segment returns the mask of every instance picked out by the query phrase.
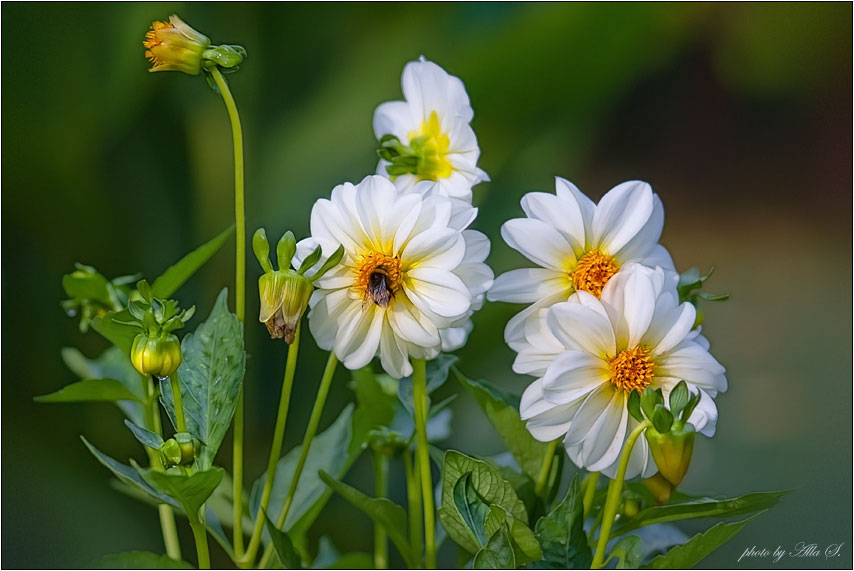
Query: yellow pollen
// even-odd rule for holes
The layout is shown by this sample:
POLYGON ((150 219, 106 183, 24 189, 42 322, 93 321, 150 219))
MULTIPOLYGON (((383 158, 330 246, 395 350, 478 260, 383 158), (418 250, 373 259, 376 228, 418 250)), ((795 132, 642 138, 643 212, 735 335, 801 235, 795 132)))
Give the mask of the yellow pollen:
POLYGON ((452 174, 453 168, 450 162, 446 157, 450 144, 449 137, 442 132, 437 112, 432 111, 427 121, 422 121, 418 132, 413 131, 409 133, 410 145, 414 139, 421 137, 425 138, 421 155, 419 160, 416 174, 420 180, 430 180, 435 181, 439 179, 448 177, 452 174))
POLYGON ((353 288, 362 296, 365 303, 372 301, 376 304, 384 307, 388 305, 400 287, 402 281, 401 264, 400 259, 377 252, 371 252, 363 255, 356 269, 356 278, 353 288))
POLYGON ((632 349, 623 350, 609 362, 610 374, 610 382, 618 389, 628 392, 635 390, 641 391, 650 384, 654 374, 654 364, 646 348, 639 346, 632 349))
POLYGON ((569 275, 576 291, 586 291, 598 298, 601 296, 602 290, 608 281, 619 269, 614 257, 597 250, 593 250, 586 253, 579 259, 575 268, 569 275))
POLYGON ((151 48, 156 47, 164 42, 160 39, 157 33, 158 30, 175 28, 170 22, 154 21, 151 26, 151 29, 146 34, 142 45, 146 48, 145 57, 149 59, 152 63, 157 64, 161 63, 159 59, 151 52, 151 48))

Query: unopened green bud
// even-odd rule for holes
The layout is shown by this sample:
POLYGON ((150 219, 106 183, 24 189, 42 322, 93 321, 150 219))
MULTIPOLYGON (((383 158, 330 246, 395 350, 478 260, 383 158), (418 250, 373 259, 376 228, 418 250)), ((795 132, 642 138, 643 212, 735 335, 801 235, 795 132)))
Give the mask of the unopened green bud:
POLYGON ((193 438, 191 434, 184 432, 182 433, 176 433, 174 437, 180 447, 181 455, 181 461, 180 465, 189 465, 199 456, 199 444, 197 440, 193 438))
POLYGON ((180 444, 174 438, 170 438, 161 445, 160 452, 161 461, 166 468, 181 465, 182 461, 182 453, 180 444))
POLYGON ((144 375, 152 375, 156 377, 168 377, 176 371, 182 360, 180 340, 173 334, 167 334, 154 337, 149 337, 147 333, 140 333, 134 339, 131 350, 131 360, 134 367, 138 372, 144 375))
POLYGON ((276 339, 284 338, 287 344, 293 343, 296 328, 308 305, 313 290, 312 281, 292 270, 288 269, 284 271, 274 271, 266 273, 259 278, 260 313, 259 320, 266 325, 271 338, 276 339))
POLYGON ((649 445, 654 460, 662 476, 668 480, 674 487, 679 485, 687 472, 690 465, 695 438, 695 431, 691 424, 679 422, 674 424, 669 432, 660 433, 654 425, 645 430, 645 437, 649 445))
POLYGON ((218 46, 213 46, 203 52, 202 58, 206 61, 205 65, 215 65, 227 69, 235 68, 241 64, 246 57, 247 53, 243 47, 234 45, 222 45, 218 46))
POLYGON ((649 478, 643 480, 644 484, 651 493, 659 504, 663 504, 668 501, 672 493, 674 487, 659 471, 656 474, 649 478))

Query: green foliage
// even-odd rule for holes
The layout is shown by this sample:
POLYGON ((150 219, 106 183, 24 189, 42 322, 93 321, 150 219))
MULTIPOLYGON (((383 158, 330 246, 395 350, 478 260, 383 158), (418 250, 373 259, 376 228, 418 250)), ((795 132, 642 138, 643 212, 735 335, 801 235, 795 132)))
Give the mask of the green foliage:
POLYGON ((506 525, 509 531, 510 543, 514 553, 514 557, 518 565, 540 560, 543 556, 541 547, 533 531, 520 519, 512 515, 504 508, 493 504, 485 521, 485 530, 488 536, 494 535, 502 526, 506 525))
POLYGON ((592 554, 583 525, 582 493, 578 475, 573 478, 564 500, 536 523, 535 531, 543 552, 543 559, 534 563, 534 569, 588 569, 592 561, 592 554))
POLYGON ((486 462, 465 455, 457 451, 450 450, 445 453, 442 471, 442 504, 438 511, 439 519, 450 537, 459 545, 473 554, 479 551, 489 536, 483 529, 478 527, 479 515, 484 510, 480 505, 472 506, 472 502, 485 505, 487 509, 493 504, 502 507, 511 515, 524 522, 527 518, 526 510, 511 484, 502 478, 496 470, 486 462), (462 488, 458 488, 459 480, 468 479, 472 492, 467 491, 465 482, 462 488), (464 518, 464 511, 470 517, 464 518))
POLYGON ((131 551, 121 553, 106 555, 94 563, 93 567, 97 569, 193 569, 192 565, 184 561, 180 561, 172 559, 166 555, 159 555, 151 552, 143 551, 131 551))
POLYGON ((353 385, 358 403, 364 403, 355 411, 353 419, 353 443, 360 443, 368 441, 370 432, 389 426, 394 418, 396 397, 394 393, 385 390, 369 367, 352 371, 353 385))
POLYGON ((176 291, 210 259, 221 247, 234 230, 234 224, 207 242, 183 257, 156 278, 151 286, 153 296, 161 298, 168 298, 176 291))
POLYGON ((367 553, 361 552, 353 552, 344 554, 340 554, 327 536, 321 536, 318 542, 318 552, 312 564, 312 569, 374 569, 375 565, 373 556, 367 553))
POLYGON ((485 381, 481 380, 470 380, 464 376, 455 368, 454 373, 461 384, 470 392, 483 410, 509 450, 516 459, 523 472, 535 482, 538 477, 548 450, 548 444, 538 441, 531 436, 519 414, 519 399, 511 396, 485 381))
POLYGON ((515 569, 518 565, 511 542, 510 533, 506 521, 502 521, 500 526, 475 556, 473 564, 474 569, 515 569))
MULTIPOLYGON (((426 363, 426 386, 428 397, 428 410, 431 405, 431 400, 428 396, 445 383, 451 368, 458 359, 455 355, 441 354, 436 358, 426 363)), ((398 397, 410 415, 414 417, 414 407, 413 384, 411 375, 400 380, 398 386, 398 397)))
POLYGON ((641 538, 637 536, 628 536, 619 540, 613 547, 608 557, 605 562, 607 565, 612 559, 617 558, 616 569, 638 569, 643 555, 643 542, 641 538))
POLYGON ((320 478, 331 488, 345 499, 370 517, 385 530, 389 538, 398 550, 409 568, 418 567, 412 552, 407 533, 407 514, 403 508, 386 498, 373 498, 348 485, 337 481, 321 470, 320 478))
POLYGON ((118 400, 114 401, 129 419, 139 425, 144 424, 145 412, 142 403, 146 397, 144 390, 144 380, 133 367, 127 354, 115 347, 110 347, 97 359, 88 359, 75 348, 62 348, 62 357, 67 367, 80 378, 85 380, 106 378, 119 380, 135 398, 131 400, 118 400))
POLYGON ((729 499, 700 498, 682 502, 658 506, 654 505, 641 510, 634 517, 621 521, 615 527, 612 535, 619 535, 647 525, 680 520, 708 517, 726 517, 740 515, 768 509, 777 504, 788 491, 770 491, 753 493, 729 499))
POLYGON ((165 473, 151 468, 144 468, 131 461, 135 468, 146 483, 161 494, 172 498, 180 504, 191 521, 198 521, 200 509, 219 484, 224 472, 223 468, 213 468, 209 470, 197 472, 189 476, 165 473))
POLYGON ((140 402, 139 397, 133 393, 120 381, 108 378, 88 379, 70 384, 50 394, 34 397, 34 402, 45 403, 88 402, 114 402, 126 400, 140 402))
POLYGON ((731 523, 718 523, 706 531, 692 537, 684 544, 673 548, 666 553, 655 558, 644 568, 651 569, 688 569, 693 567, 712 552, 730 539, 751 521, 765 512, 761 512, 742 521, 731 523))
MULTIPOLYGON (((222 289, 207 320, 198 326, 195 332, 185 336, 182 342, 183 359, 179 368, 179 382, 188 431, 203 443, 202 449, 197 462, 199 470, 207 470, 211 465, 231 422, 245 371, 245 356, 242 337, 243 327, 235 315, 227 310, 227 289, 222 289)), ((175 414, 171 383, 162 383, 162 401, 174 425, 175 414)))
POLYGON ((126 419, 125 423, 138 441, 144 445, 159 451, 164 442, 163 439, 160 435, 145 428, 141 427, 126 419))
POLYGON ((295 549, 291 540, 287 533, 278 529, 265 512, 264 516, 266 529, 269 534, 276 553, 280 561, 284 564, 287 569, 302 569, 302 564, 300 556, 295 549))
POLYGON ((64 300, 61 304, 67 315, 72 316, 80 315, 79 328, 82 334, 87 331, 94 318, 107 312, 120 310, 126 306, 131 289, 129 285, 139 279, 139 275, 128 275, 109 280, 101 274, 94 267, 76 263, 74 272, 64 275, 62 279, 63 289, 70 299, 64 300))
POLYGON ((125 309, 115 312, 110 312, 93 318, 91 324, 92 328, 124 353, 129 353, 134 338, 138 333, 138 328, 128 323, 132 318, 131 314, 125 309))

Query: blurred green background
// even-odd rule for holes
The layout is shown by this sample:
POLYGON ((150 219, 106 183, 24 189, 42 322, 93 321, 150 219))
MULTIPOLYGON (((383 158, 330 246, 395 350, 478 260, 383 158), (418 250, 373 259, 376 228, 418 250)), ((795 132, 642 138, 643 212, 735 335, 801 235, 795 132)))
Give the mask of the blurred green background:
MULTIPOLYGON (((102 554, 134 549, 163 551, 156 512, 110 489, 108 472, 80 444, 80 433, 116 458, 143 457, 114 407, 105 404, 35 405, 31 399, 75 380, 60 360, 60 347, 74 345, 93 357, 107 345, 94 331, 82 337, 60 308, 61 276, 80 260, 111 276, 141 271, 149 278, 229 224, 232 214, 232 153, 225 107, 200 78, 171 73, 148 74, 140 42, 150 22, 176 12, 216 43, 240 43, 250 58, 230 82, 242 114, 246 144, 247 224, 250 232, 262 225, 275 240, 287 228, 306 236, 311 204, 341 181, 358 181, 376 167, 371 115, 380 102, 399 98, 403 64, 423 54, 464 80, 471 98, 484 168, 494 180, 474 189, 480 214, 475 226, 494 240, 489 261, 497 273, 527 264, 498 238, 501 222, 520 215, 519 198, 531 190, 552 191, 555 174, 568 178, 596 200, 621 180, 649 180, 664 202, 667 217, 663 238, 680 269, 717 267, 708 289, 732 294, 728 303, 706 305, 706 329, 714 354, 727 366, 730 390, 719 398, 719 434, 699 440, 685 490, 732 495, 755 490, 791 488, 796 491, 701 564, 705 567, 768 567, 769 560, 737 560, 745 548, 847 542, 838 558, 784 559, 775 567, 850 567, 852 563, 852 343, 851 332, 852 51, 851 4, 315 4, 2 4, 2 466, 2 567, 85 567, 102 554)), ((285 350, 251 319, 259 310, 253 283, 260 272, 250 254, 247 335, 247 481, 254 479, 266 465, 285 350)), ((461 369, 520 393, 531 379, 509 372, 513 356, 502 340, 503 323, 521 307, 489 303, 475 318, 475 331, 461 355, 461 369)), ((442 445, 478 454, 497 454, 502 446, 473 400, 465 393, 454 404, 453 436, 442 445)), ((341 552, 370 546, 370 524, 356 509, 334 497, 311 535, 331 534, 341 552)), ((233 240, 176 297, 206 316, 220 287, 233 287, 233 240)), ((286 447, 300 440, 325 357, 309 341, 301 356, 286 447)), ((322 424, 327 425, 353 396, 340 369, 322 424)), ((370 490, 370 461, 363 456, 347 481, 370 490)), ((178 523, 189 552, 190 531, 178 523)), ((230 466, 228 443, 219 461, 230 466)))

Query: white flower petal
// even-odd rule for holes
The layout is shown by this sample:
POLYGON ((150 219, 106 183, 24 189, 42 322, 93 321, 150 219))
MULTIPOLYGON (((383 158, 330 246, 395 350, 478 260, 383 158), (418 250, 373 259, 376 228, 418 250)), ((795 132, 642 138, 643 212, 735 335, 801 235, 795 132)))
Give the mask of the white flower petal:
POLYGON ((659 296, 655 311, 646 336, 644 340, 646 344, 652 347, 652 355, 658 355, 668 351, 683 341, 691 330, 696 319, 696 310, 692 304, 686 302, 677 307, 671 307, 675 300, 675 296, 671 294, 659 296))
POLYGON ((552 194, 541 192, 531 192, 522 197, 521 206, 528 218, 542 221, 561 232, 577 256, 585 250, 585 228, 584 219, 577 200, 566 200, 552 194))
POLYGON ((605 194, 597 205, 593 220, 592 231, 592 241, 594 246, 612 255, 625 246, 646 224, 653 212, 653 193, 651 187, 646 183, 639 181, 630 181, 618 185, 605 194))
POLYGON ((585 451, 587 466, 590 471, 598 471, 607 467, 618 460, 626 435, 626 429, 628 417, 626 402, 626 393, 622 391, 615 391, 609 406, 600 418, 596 432, 596 439, 588 439, 589 445, 589 452, 585 451))
MULTIPOLYGON (((393 378, 401 378, 411 374, 412 370, 405 344, 397 336, 390 325, 386 323, 382 327, 379 348, 381 363, 385 371, 393 378)), ((390 317, 392 313, 386 312, 386 318, 390 317)))
POLYGON ((496 278, 487 295, 489 301, 502 301, 512 303, 531 303, 552 296, 560 294, 568 296, 571 291, 571 283, 566 273, 543 268, 525 268, 506 272, 496 278))
POLYGON ((592 234, 592 225, 596 206, 590 198, 585 195, 571 182, 560 177, 555 177, 556 195, 563 200, 569 202, 574 202, 581 214, 585 231, 585 236, 584 240, 585 244, 590 242, 592 234))
POLYGON ((373 128, 376 138, 381 139, 385 134, 390 134, 395 136, 404 143, 408 140, 408 133, 419 126, 420 118, 413 117, 410 105, 404 101, 391 101, 380 104, 374 112, 373 123, 373 128))
POLYGON ((624 269, 611 278, 603 289, 600 300, 607 311, 614 328, 618 349, 633 348, 639 345, 651 322, 655 307, 656 293, 655 285, 649 275, 649 270, 641 266, 633 265, 631 269, 624 269))
POLYGON ((618 251, 613 254, 618 261, 623 260, 642 258, 650 254, 657 245, 662 232, 664 221, 664 213, 663 206, 659 197, 653 193, 653 207, 652 212, 644 226, 618 251))
POLYGON ((523 420, 527 420, 526 427, 535 439, 545 442, 549 442, 565 434, 576 411, 580 402, 568 405, 555 405, 545 400, 540 380, 535 380, 523 393, 520 404, 520 415, 523 420))
POLYGON ((608 370, 604 363, 599 359, 582 351, 569 350, 562 353, 551 363, 542 379, 544 393, 547 400, 555 404, 568 404, 582 398, 598 387, 607 382, 608 376, 608 370))
POLYGON ((537 265, 557 271, 568 272, 575 260, 575 256, 571 246, 559 232, 546 223, 539 220, 525 219, 513 219, 504 223, 501 228, 502 237, 508 245, 521 253, 537 265))
MULTIPOLYGON (((596 434, 594 429, 598 420, 608 407, 611 401, 615 391, 611 383, 602 383, 594 390, 589 393, 584 399, 572 421, 571 425, 564 442, 566 446, 575 446, 582 443, 590 437, 596 439, 596 434)), ((582 456, 579 466, 584 466, 584 460, 582 456)))
POLYGON ((553 334, 566 348, 583 351, 601 360, 616 355, 616 341, 614 331, 611 324, 602 312, 572 301, 555 304, 550 308, 546 317, 549 328, 553 334))
POLYGON ((439 332, 435 325, 427 319, 423 319, 420 313, 404 295, 398 295, 390 306, 388 321, 395 334, 407 341, 416 345, 428 347, 437 345, 440 341, 439 332))
POLYGON ((450 127, 450 122, 457 118, 461 118, 468 122, 473 118, 473 112, 463 84, 459 79, 449 74, 435 63, 427 61, 409 62, 404 68, 402 76, 402 90, 406 100, 423 121, 428 120, 431 113, 436 111, 445 130, 450 127))
POLYGON ((528 318, 539 310, 545 308, 549 307, 555 303, 566 300, 565 294, 561 292, 545 298, 535 303, 518 313, 509 320, 505 328, 504 334, 505 342, 514 350, 519 351, 525 344, 525 325, 528 318))
POLYGON ((695 341, 684 341, 671 351, 656 358, 655 376, 662 376, 680 379, 704 389, 713 395, 727 390, 727 384, 724 367, 704 348, 695 341))
POLYGON ((414 305, 423 311, 427 311, 446 318, 454 318, 464 315, 471 305, 471 296, 461 279, 452 273, 441 269, 424 267, 409 270, 404 279, 404 291, 414 305))
POLYGON ((400 253, 401 260, 404 267, 421 267, 456 268, 462 261, 466 250, 465 241, 459 231, 449 228, 431 228, 412 237, 400 253))

